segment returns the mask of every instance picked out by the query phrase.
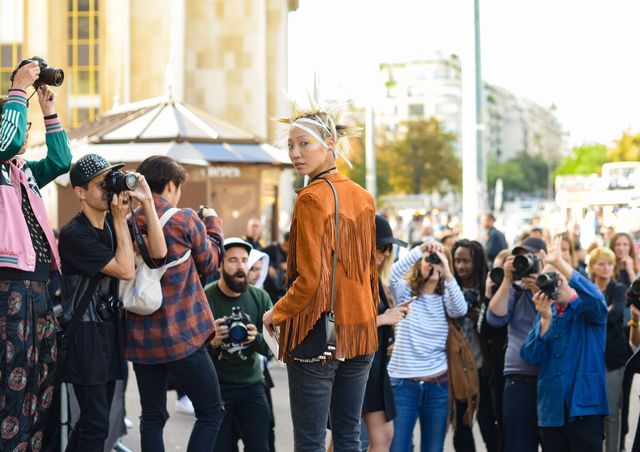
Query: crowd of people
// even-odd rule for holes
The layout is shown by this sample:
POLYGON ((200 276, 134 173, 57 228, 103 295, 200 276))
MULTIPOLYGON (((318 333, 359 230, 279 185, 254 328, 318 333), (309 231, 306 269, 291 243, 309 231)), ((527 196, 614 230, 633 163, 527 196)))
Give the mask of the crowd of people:
POLYGON ((543 228, 527 232, 510 249, 492 214, 483 216, 483 237, 473 241, 446 230, 436 239, 433 229, 418 241, 409 234, 409 244, 395 237, 388 219, 377 213, 372 195, 336 170, 336 159, 349 157, 348 138, 357 131, 341 122, 338 110, 315 106, 305 110, 294 105, 290 116, 278 119, 287 126, 289 155, 297 173, 307 179, 297 198, 290 229, 277 243, 266 245, 259 217, 250 218, 245 236, 224 238, 223 223, 213 208, 178 208, 187 172, 171 157, 149 156, 130 174, 95 153, 82 156, 75 164, 55 109, 56 94, 46 85, 35 85, 46 128, 47 157, 38 161, 23 160, 29 129, 26 91, 37 81, 40 69, 36 62, 18 68, 8 97, 1 100, 0 175, 0 220, 3 224, 0 246, 0 450, 42 450, 99 451, 111 448, 111 432, 124 429, 124 412, 113 418, 114 400, 122 399, 130 361, 133 365, 141 406, 140 434, 142 451, 164 451, 163 430, 168 417, 167 389, 178 389, 181 411, 195 415, 187 451, 237 451, 241 440, 245 450, 274 452, 275 442, 270 360, 286 362, 295 450, 324 452, 327 427, 333 451, 417 451, 413 430, 420 423, 419 450, 441 451, 450 425, 456 452, 476 451, 472 427, 477 421, 487 451, 602 451, 620 451, 624 365, 640 343, 640 294, 627 296, 638 272, 634 240, 628 233, 612 233, 607 242, 582 249, 577 236, 567 232, 552 237, 543 228), (67 171, 80 212, 61 229, 58 240, 47 218, 40 189, 67 171), (132 280, 146 289, 157 283, 161 294, 155 307, 135 305, 139 293, 123 291, 124 282, 132 280), (66 384, 79 407, 69 436, 59 398, 66 384), (59 274, 61 315, 56 318, 50 285, 59 274))

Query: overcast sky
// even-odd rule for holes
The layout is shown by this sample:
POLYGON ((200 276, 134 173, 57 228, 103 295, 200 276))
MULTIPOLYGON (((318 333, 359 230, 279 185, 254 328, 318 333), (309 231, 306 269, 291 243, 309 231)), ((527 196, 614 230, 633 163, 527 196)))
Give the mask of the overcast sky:
MULTIPOLYGON (((566 131, 570 145, 592 142, 610 143, 628 128, 640 133, 640 26, 640 0, 535 0, 480 0, 481 42, 483 79, 545 106, 556 104, 558 116, 566 131)), ((300 0, 300 8, 289 17, 289 71, 290 93, 296 98, 312 85, 314 71, 318 74, 323 97, 352 98, 361 101, 371 96, 378 62, 397 62, 419 59, 436 51, 462 54, 464 29, 473 24, 463 22, 462 8, 473 8, 473 0, 300 0)))

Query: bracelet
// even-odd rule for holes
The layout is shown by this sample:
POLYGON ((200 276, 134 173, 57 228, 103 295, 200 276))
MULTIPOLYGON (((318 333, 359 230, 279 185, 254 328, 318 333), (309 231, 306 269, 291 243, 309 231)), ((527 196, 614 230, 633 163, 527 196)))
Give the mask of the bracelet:
POLYGON ((633 320, 629 320, 626 325, 632 328, 636 329, 640 328, 640 322, 638 321, 633 320))

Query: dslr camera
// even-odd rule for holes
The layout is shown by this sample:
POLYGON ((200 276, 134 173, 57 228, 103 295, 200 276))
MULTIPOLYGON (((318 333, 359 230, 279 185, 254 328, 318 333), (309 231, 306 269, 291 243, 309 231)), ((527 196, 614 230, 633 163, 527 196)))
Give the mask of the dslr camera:
POLYGON ((481 304, 481 298, 480 293, 477 289, 473 288, 467 288, 462 291, 465 300, 468 306, 469 311, 475 308, 480 308, 481 304))
POLYGON ((425 261, 430 264, 435 265, 437 265, 441 263, 441 259, 439 257, 436 253, 431 252, 425 257, 425 261))
POLYGON ((98 315, 102 321, 107 321, 113 318, 117 318, 119 315, 123 307, 123 303, 116 296, 111 295, 101 298, 96 306, 96 311, 98 315))
POLYGON ((559 293, 558 289, 560 284, 560 280, 558 272, 546 272, 539 275, 536 280, 536 284, 539 288, 542 293, 546 295, 550 298, 554 300, 558 298, 559 293))
POLYGON ((40 68, 39 78, 35 81, 34 85, 35 89, 44 84, 57 87, 63 84, 64 78, 64 73, 62 69, 53 67, 49 67, 47 62, 43 57, 34 56, 29 59, 22 60, 10 76, 10 80, 13 81, 18 69, 22 68, 24 66, 33 62, 37 62, 40 68))
POLYGON ((234 306, 232 309, 232 314, 229 316, 225 316, 223 325, 227 325, 229 332, 229 336, 222 342, 231 345, 238 345, 244 343, 248 337, 248 324, 251 323, 248 315, 244 312, 240 306, 234 306))
POLYGON ((625 296, 628 303, 633 305, 638 309, 640 309, 640 277, 639 279, 634 280, 628 290, 626 291, 625 296))
POLYGON ((516 256, 513 262, 514 272, 514 280, 520 280, 524 277, 534 274, 540 271, 541 265, 541 259, 537 256, 532 253, 526 253, 528 254, 520 255, 516 256))
POLYGON ((108 173, 102 183, 102 187, 107 191, 110 200, 114 194, 118 194, 124 191, 131 190, 135 190, 138 186, 138 180, 135 174, 121 172, 121 171, 116 170, 108 173))

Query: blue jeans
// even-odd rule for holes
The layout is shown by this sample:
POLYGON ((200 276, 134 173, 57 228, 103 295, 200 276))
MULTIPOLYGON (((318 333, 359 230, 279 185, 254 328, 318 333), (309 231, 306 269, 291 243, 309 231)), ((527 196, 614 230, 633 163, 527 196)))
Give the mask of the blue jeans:
POLYGON ((325 452, 325 443, 327 419, 330 419, 335 452, 347 451, 352 452, 360 451, 360 420, 365 388, 373 358, 373 354, 340 361, 333 360, 325 363, 310 363, 292 362, 287 365, 291 414, 293 424, 295 452, 325 452))
POLYGON ((442 451, 445 438, 449 403, 448 384, 442 383, 421 382, 410 379, 391 378, 391 384, 396 405, 397 415, 394 421, 394 437, 391 446, 391 452, 404 452, 412 450, 412 442, 413 432, 417 419, 420 418, 421 442, 421 452, 435 452, 442 451))
POLYGON ((212 452, 224 414, 223 405, 217 375, 209 354, 203 347, 187 357, 173 362, 150 365, 134 363, 133 367, 136 375, 142 410, 140 427, 141 435, 141 448, 143 452, 165 452, 162 435, 165 423, 169 416, 166 407, 166 395, 170 372, 194 405, 196 420, 187 447, 187 452, 212 452))
POLYGON ((505 441, 505 452, 538 452, 539 434, 537 420, 537 384, 533 379, 530 381, 521 381, 508 374, 505 378, 505 383, 503 401, 503 421, 505 441))

